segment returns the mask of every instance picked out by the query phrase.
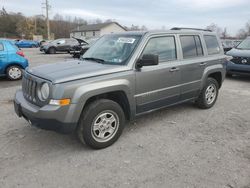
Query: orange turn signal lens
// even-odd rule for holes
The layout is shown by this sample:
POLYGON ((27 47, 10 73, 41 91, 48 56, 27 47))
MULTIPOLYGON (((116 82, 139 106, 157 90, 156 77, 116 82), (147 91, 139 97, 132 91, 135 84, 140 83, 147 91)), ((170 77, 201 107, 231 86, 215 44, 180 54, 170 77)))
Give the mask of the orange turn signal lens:
POLYGON ((52 101, 51 99, 49 104, 59 106, 65 106, 70 104, 71 100, 69 99, 64 99, 56 100, 52 99, 52 101))

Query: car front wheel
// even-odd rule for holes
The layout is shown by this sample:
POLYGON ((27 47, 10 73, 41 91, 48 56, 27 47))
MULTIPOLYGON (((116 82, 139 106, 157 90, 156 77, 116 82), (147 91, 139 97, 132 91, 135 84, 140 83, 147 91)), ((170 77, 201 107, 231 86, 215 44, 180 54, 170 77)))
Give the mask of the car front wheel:
POLYGON ((21 67, 14 65, 15 66, 11 66, 7 68, 6 72, 8 79, 13 80, 20 80, 22 77, 22 71, 21 67))
POLYGON ((78 137, 82 143, 85 143, 92 148, 97 149, 101 149, 109 146, 113 144, 121 135, 124 128, 125 122, 125 116, 123 111, 119 104, 111 100, 103 99, 95 101, 86 107, 83 112, 81 116, 77 130, 78 137))
POLYGON ((52 48, 49 48, 48 53, 51 54, 55 54, 56 53, 56 49, 54 47, 50 47, 52 48))

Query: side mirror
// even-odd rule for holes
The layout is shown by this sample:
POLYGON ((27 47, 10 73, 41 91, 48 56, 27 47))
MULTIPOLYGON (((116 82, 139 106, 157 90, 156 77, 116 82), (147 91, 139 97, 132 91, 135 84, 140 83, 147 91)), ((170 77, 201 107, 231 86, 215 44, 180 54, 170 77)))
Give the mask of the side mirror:
POLYGON ((159 56, 154 54, 145 54, 137 61, 136 66, 138 68, 142 68, 144 66, 149 66, 158 65, 159 63, 159 56))

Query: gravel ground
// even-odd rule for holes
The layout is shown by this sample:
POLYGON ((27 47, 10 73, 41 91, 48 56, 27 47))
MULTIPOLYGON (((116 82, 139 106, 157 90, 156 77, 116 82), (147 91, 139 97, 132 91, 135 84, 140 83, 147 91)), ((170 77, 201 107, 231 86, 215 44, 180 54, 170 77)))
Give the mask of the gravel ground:
MULTIPOLYGON (((143 116, 127 126, 119 140, 110 147, 99 151, 92 150, 80 144, 73 135, 65 135, 30 127, 26 121, 17 117, 14 113, 12 101, 15 92, 20 86, 20 82, 11 82, 1 78, 0 83, 1 98, 0 103, 0 187, 6 188, 11 187, 37 188, 42 187, 92 187, 142 187, 205 188, 250 188, 250 83, 250 78, 234 77, 225 80, 216 104, 212 109, 206 110, 197 109, 191 104, 184 104, 143 116)), ((47 63, 52 63, 72 59, 68 54, 46 55, 40 53, 38 49, 23 50, 30 61, 31 66, 47 63)))

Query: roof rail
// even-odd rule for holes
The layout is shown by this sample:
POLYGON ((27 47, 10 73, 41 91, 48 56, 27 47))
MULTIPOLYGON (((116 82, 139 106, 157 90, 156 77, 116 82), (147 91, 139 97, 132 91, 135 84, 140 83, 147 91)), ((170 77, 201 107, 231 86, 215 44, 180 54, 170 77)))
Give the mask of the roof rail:
POLYGON ((212 30, 206 29, 192 28, 176 27, 172 27, 174 28, 171 28, 171 30, 191 30, 204 31, 212 32, 212 30))

